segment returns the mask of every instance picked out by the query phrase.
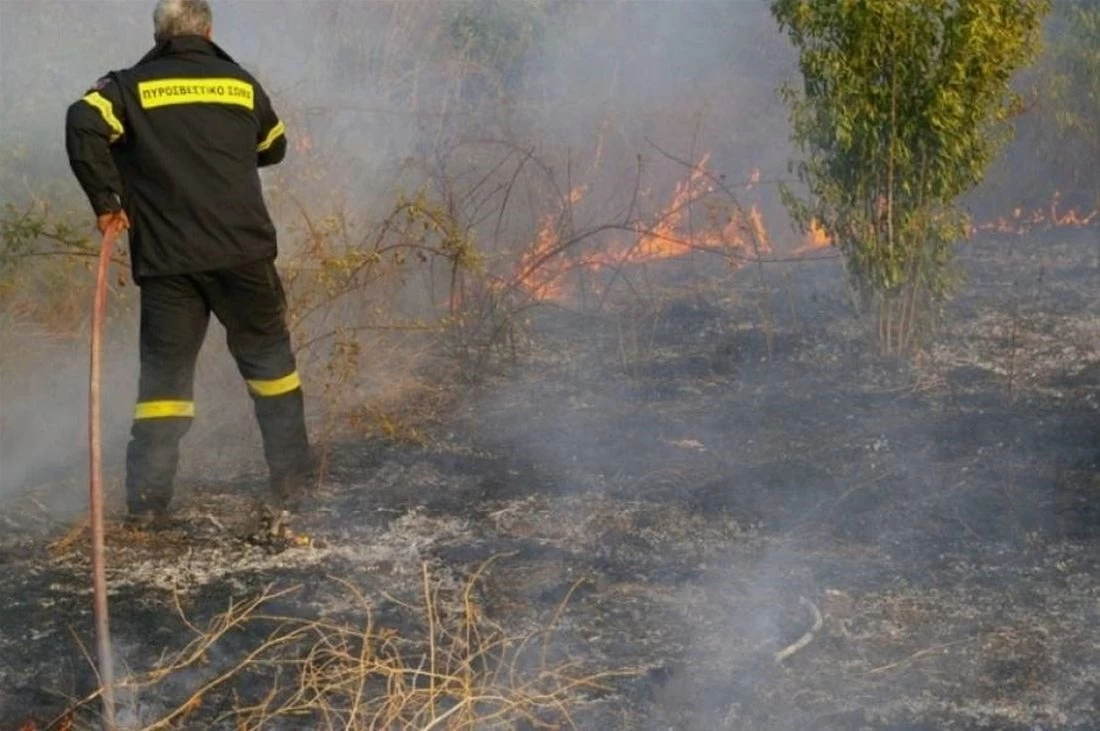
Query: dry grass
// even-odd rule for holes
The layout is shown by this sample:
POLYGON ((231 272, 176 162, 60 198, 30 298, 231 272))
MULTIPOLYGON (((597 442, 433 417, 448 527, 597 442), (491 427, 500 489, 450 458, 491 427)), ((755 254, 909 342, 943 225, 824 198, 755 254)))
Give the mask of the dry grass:
MULTIPOLYGON (((515 635, 485 615, 477 598, 478 583, 492 560, 488 560, 456 590, 445 591, 423 563, 421 607, 384 597, 420 619, 416 637, 376 623, 373 601, 347 582, 335 578, 358 608, 358 623, 328 618, 307 619, 267 613, 268 605, 296 593, 297 587, 275 591, 269 587, 252 599, 231 604, 201 628, 188 620, 178 600, 175 607, 194 638, 181 649, 161 657, 150 671, 123 676, 116 688, 119 718, 141 718, 132 728, 148 731, 196 727, 250 729, 278 727, 283 721, 320 729, 399 729, 576 728, 572 715, 588 694, 610 692, 613 679, 637 674, 634 670, 592 671, 577 659, 552 660, 550 649, 555 629, 576 586, 572 587, 544 629, 515 635), (221 642, 240 633, 256 634, 252 647, 231 660, 211 663, 210 656, 223 653, 221 642), (156 703, 164 704, 167 687, 176 689, 167 710, 151 711, 156 703)), ((74 719, 89 713, 99 699, 98 691, 75 704, 46 728, 82 728, 74 719)))

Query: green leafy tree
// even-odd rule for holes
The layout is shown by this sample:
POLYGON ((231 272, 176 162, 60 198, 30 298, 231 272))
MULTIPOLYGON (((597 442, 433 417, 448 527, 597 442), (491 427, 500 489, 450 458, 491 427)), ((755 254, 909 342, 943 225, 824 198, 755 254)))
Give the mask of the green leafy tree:
POLYGON ((804 199, 785 188, 784 201, 799 225, 820 227, 841 251, 861 304, 874 310, 880 345, 887 354, 907 351, 931 301, 941 298, 951 288, 950 249, 965 234, 967 221, 955 200, 982 180, 985 170, 1012 133, 1011 121, 1020 101, 1010 88, 1014 73, 1037 56, 1048 0, 771 0, 771 13, 798 50, 802 89, 787 85, 782 90, 790 109, 792 136, 804 158, 791 166, 809 194, 804 199))
POLYGON ((524 60, 543 32, 550 4, 545 0, 460 0, 449 5, 444 20, 451 43, 470 66, 468 83, 478 82, 501 93, 507 90, 513 90, 520 84, 524 60))
POLYGON ((1068 182, 1083 189, 1090 189, 1100 204, 1100 70, 1100 3, 1095 0, 1062 0, 1057 5, 1049 45, 1049 57, 1045 72, 1040 78, 1044 94, 1039 105, 1041 125, 1056 134, 1045 135, 1052 143, 1046 152, 1059 167, 1069 174, 1068 182))

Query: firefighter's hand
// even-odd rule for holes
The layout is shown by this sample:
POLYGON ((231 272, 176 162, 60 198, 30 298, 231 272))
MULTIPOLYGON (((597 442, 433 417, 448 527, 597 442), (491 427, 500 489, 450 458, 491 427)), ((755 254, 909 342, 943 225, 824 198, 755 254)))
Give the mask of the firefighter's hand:
POLYGON ((130 223, 125 211, 119 211, 102 214, 97 217, 97 228, 101 234, 105 234, 110 230, 114 230, 120 232, 130 227, 130 223))

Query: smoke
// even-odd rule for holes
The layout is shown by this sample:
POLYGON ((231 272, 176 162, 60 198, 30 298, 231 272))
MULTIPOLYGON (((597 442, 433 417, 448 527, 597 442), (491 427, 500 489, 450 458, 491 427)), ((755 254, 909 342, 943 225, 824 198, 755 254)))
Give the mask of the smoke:
MULTIPOLYGON (((216 41, 262 81, 288 125, 291 148, 285 163, 263 174, 285 262, 312 241, 304 217, 321 228, 350 228, 352 242, 391 208, 399 193, 426 190, 433 200, 453 205, 493 262, 507 269, 574 188, 583 189, 571 211, 576 229, 607 223, 639 201, 639 213, 652 214, 668 204, 674 187, 705 154, 711 171, 730 182, 784 178, 791 150, 786 115, 775 88, 794 71, 794 56, 762 3, 717 1, 502 2, 264 2, 214 1, 216 41)), ((766 333, 751 305, 726 292, 714 298, 746 319, 731 323, 694 301, 675 303, 679 314, 645 312, 623 332, 595 332, 586 320, 554 336, 605 349, 574 361, 530 364, 517 384, 471 399, 475 435, 541 466, 568 492, 601 491, 615 498, 674 498, 705 512, 716 504, 748 522, 760 515, 794 525, 828 497, 853 496, 841 509, 866 518, 866 550, 914 550, 924 525, 912 517, 949 509, 935 502, 894 517, 858 468, 834 475, 805 467, 823 434, 842 433, 849 463, 872 466, 873 479, 893 479, 916 505, 928 484, 926 456, 950 442, 922 423, 883 442, 890 418, 905 423, 905 406, 854 397, 838 404, 831 383, 792 407, 784 384, 818 376, 808 364, 848 358, 849 342, 830 350, 826 339, 851 337, 848 319, 816 340, 802 334, 845 311, 838 266, 799 270, 794 284, 772 269, 756 284, 774 294, 760 306, 772 315, 766 333), (540 379, 564 371, 577 380, 571 393, 556 393, 540 379), (728 399, 727 411, 702 407, 728 399), (673 400, 684 410, 656 408, 673 400)), ((0 7, 0 96, 20 103, 0 105, 0 199, 18 206, 47 199, 52 213, 88 229, 90 214, 65 163, 62 130, 65 108, 105 71, 134 63, 151 45, 151 2, 6 0, 0 7)), ((4 313, 0 358, 0 502, 39 483, 83 475, 87 372, 85 338, 60 339, 40 323, 9 335, 21 313, 4 313)), ((686 638, 687 654, 709 668, 740 664, 744 647, 774 646, 806 618, 778 616, 819 583, 796 550, 784 546, 755 554, 747 578, 713 562, 701 572, 705 595, 719 603, 735 586, 742 603, 718 605, 711 622, 686 638)), ((215 323, 203 349, 196 386, 199 419, 184 443, 183 478, 260 468, 259 440, 244 389, 215 323)), ((110 466, 119 467, 137 382, 136 294, 131 287, 126 311, 111 321, 105 368, 105 452, 110 466)), ((386 356, 377 337, 345 400, 380 397, 410 369, 386 356)), ((773 185, 743 190, 745 204, 759 204, 770 234, 782 251, 795 243, 773 185)), ((381 302, 387 316, 426 311, 426 278, 409 277, 381 302)), ((62 512, 83 505, 83 485, 64 494, 62 512)), ((706 709, 718 724, 730 716, 730 701, 706 709)), ((57 291, 45 290, 35 302, 48 309, 57 291)), ((839 561, 816 568, 839 573, 853 567, 839 561)), ((77 308, 72 323, 78 332, 85 316, 77 308)))
MULTIPOLYGON (((413 190, 445 180, 457 190, 500 160, 499 142, 534 151, 564 183, 567 168, 593 193, 577 206, 578 219, 599 222, 626 204, 639 153, 651 169, 642 183, 667 189, 687 171, 656 153, 650 142, 686 160, 710 153, 712 168, 742 180, 757 166, 776 167, 787 153, 783 127, 767 120, 777 112, 773 89, 785 55, 764 8, 751 2, 732 7, 723 3, 385 3, 317 2, 281 3, 215 2, 215 39, 264 83, 289 126, 292 151, 280 169, 263 172, 285 259, 297 249, 303 209, 318 217, 349 214, 354 225, 388 210, 397 189, 413 190)), ((0 8, 0 86, 6 96, 23 100, 0 110, 5 143, 0 198, 17 207, 45 201, 50 214, 90 234, 90 214, 64 159, 62 128, 65 108, 108 70, 133 64, 151 45, 151 3, 131 1, 45 2, 18 0, 0 8)), ((83 458, 86 337, 48 346, 32 335, 27 347, 6 346, 2 374, 4 440, 0 489, 9 492, 74 470, 83 458)), ((136 386, 136 293, 131 289, 128 310, 111 323, 105 423, 108 463, 117 463, 136 386)), ((527 245, 547 199, 531 189, 532 175, 504 212, 502 249, 514 251, 527 245)), ((215 326, 204 350, 205 371, 219 374, 198 385, 199 401, 225 398, 249 412, 215 326)), ((234 419, 232 431, 200 418, 188 444, 225 444, 216 435, 250 429, 248 418, 234 419)), ((40 303, 47 308, 55 292, 42 291, 40 303)))

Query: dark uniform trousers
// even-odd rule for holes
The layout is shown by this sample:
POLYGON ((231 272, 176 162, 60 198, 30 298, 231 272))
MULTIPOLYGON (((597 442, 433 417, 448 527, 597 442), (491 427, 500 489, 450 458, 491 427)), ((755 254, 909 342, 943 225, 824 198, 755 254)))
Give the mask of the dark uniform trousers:
POLYGON ((311 470, 304 418, 303 398, 285 319, 285 297, 274 265, 277 255, 277 232, 265 205, 259 169, 280 163, 287 151, 286 130, 261 84, 211 40, 194 34, 161 39, 136 65, 103 75, 82 99, 71 104, 66 115, 66 148, 72 169, 97 216, 125 209, 130 221, 129 238, 133 277, 141 292, 140 387, 127 454, 127 496, 131 512, 164 511, 171 500, 181 441, 196 415, 192 394, 195 364, 213 312, 227 329, 228 345, 253 397, 276 502, 300 495, 311 470))
POLYGON ((267 260, 231 268, 185 275, 150 276, 141 281, 140 359, 141 367, 139 391, 127 453, 126 497, 131 512, 165 511, 171 499, 178 466, 180 440, 188 432, 195 417, 193 383, 196 360, 206 334, 211 311, 226 328, 228 347, 252 397, 273 486, 307 473, 311 465, 304 413, 303 396, 286 322, 286 299, 274 262, 267 260))

